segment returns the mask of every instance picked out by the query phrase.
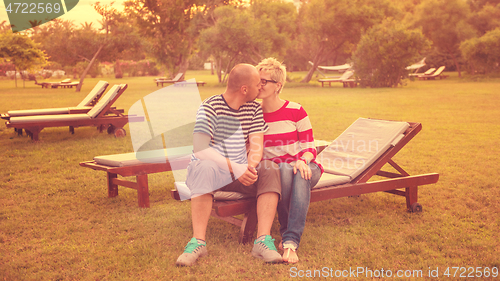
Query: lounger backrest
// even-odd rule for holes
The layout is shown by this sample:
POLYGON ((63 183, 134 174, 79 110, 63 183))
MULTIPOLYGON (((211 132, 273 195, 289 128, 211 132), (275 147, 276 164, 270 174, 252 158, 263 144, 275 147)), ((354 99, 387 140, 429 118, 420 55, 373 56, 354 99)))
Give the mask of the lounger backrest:
POLYGON ((179 73, 171 80, 176 81, 180 80, 183 75, 183 73, 179 73))
POLYGON ((92 118, 96 118, 106 107, 118 94, 120 91, 123 85, 114 85, 99 101, 87 114, 92 118))
POLYGON ((427 75, 429 75, 434 72, 434 70, 437 68, 430 68, 422 74, 427 75))
POLYGON ((99 81, 91 91, 77 106, 78 107, 91 106, 93 101, 103 93, 106 89, 108 87, 109 83, 105 81, 99 81))
POLYGON ((435 76, 439 75, 444 71, 445 67, 446 66, 442 66, 440 67, 431 75, 435 76))
POLYGON ((402 139, 403 134, 409 127, 408 122, 401 122, 360 118, 347 128, 343 133, 318 155, 316 160, 323 165, 324 171, 335 175, 348 176, 353 180, 372 164, 389 148, 402 139))

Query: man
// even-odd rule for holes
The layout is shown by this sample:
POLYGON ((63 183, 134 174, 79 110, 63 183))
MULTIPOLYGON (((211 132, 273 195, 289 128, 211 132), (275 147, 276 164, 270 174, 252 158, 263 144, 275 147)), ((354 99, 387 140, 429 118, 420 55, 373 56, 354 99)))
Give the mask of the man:
POLYGON ((204 101, 198 111, 193 136, 194 154, 188 168, 186 184, 191 191, 191 200, 193 236, 176 262, 177 265, 188 266, 193 265, 198 258, 207 255, 205 239, 207 226, 213 204, 213 194, 214 190, 234 191, 257 196, 257 214, 258 218, 257 235, 252 252, 253 256, 262 259, 267 262, 281 262, 282 258, 276 249, 270 233, 281 191, 281 186, 279 174, 279 167, 271 161, 261 161, 263 149, 263 134, 268 128, 264 120, 261 105, 254 101, 261 89, 260 76, 255 67, 247 64, 239 64, 232 69, 229 75, 227 87, 223 94, 211 97, 204 101))

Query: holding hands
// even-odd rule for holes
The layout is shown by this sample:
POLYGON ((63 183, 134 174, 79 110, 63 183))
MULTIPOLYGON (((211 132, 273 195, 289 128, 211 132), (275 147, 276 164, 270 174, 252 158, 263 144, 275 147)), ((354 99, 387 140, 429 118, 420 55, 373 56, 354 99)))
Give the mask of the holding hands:
POLYGON ((257 181, 258 177, 257 172, 255 168, 247 165, 248 164, 243 164, 233 163, 232 161, 231 165, 232 171, 236 179, 238 179, 243 185, 248 186, 252 184, 257 181))

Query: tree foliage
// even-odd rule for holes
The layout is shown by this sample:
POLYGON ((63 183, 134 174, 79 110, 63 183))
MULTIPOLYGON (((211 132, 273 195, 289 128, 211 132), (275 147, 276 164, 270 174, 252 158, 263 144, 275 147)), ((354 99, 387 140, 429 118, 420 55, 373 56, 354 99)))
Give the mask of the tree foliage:
POLYGON ((228 6, 224 6, 216 8, 213 13, 213 25, 201 31, 198 45, 201 51, 210 55, 215 59, 216 71, 221 83, 225 82, 225 77, 221 76, 223 71, 227 74, 234 65, 239 62, 244 62, 256 64, 265 57, 273 56, 275 57, 284 58, 292 43, 292 39, 295 32, 293 21, 296 17, 296 10, 292 3, 270 2, 256 2, 252 8, 228 6))
POLYGON ((424 0, 416 9, 416 18, 415 27, 422 27, 423 34, 432 41, 438 52, 442 52, 451 56, 460 77, 461 73, 458 54, 460 42, 475 36, 475 32, 466 19, 470 13, 470 9, 464 1, 460 0, 424 0))
POLYGON ((373 87, 394 87, 402 84, 402 78, 407 75, 406 67, 418 59, 422 56, 422 52, 429 48, 430 42, 425 38, 420 30, 416 29, 411 30, 393 20, 388 20, 369 29, 362 37, 353 56, 354 67, 356 74, 361 80, 363 84, 373 87))
MULTIPOLYGON (((361 39, 371 27, 384 23, 385 28, 391 27, 385 22, 391 18, 411 28, 419 28, 432 43, 432 48, 420 51, 430 65, 446 65, 448 69, 456 68, 461 76, 461 66, 465 63, 474 71, 489 72, 494 70, 483 67, 481 60, 485 55, 492 56, 494 52, 485 46, 500 25, 500 0, 412 0, 408 1, 386 0, 302 0, 298 11, 292 3, 278 0, 127 0, 123 14, 108 5, 94 4, 94 8, 102 15, 102 29, 88 23, 77 27, 72 22, 56 19, 25 32, 36 42, 41 44, 50 61, 57 65, 72 66, 93 61, 115 61, 123 59, 142 60, 148 56, 167 68, 169 74, 187 71, 190 58, 194 55, 200 64, 210 58, 214 60, 220 83, 226 81, 222 74, 228 72, 234 64, 241 62, 256 64, 263 58, 273 56, 286 63, 289 69, 303 70, 308 68, 308 61, 312 61, 314 66, 301 82, 309 82, 317 66, 321 64, 341 64, 352 61, 361 39)), ((5 21, 0 24, 0 31, 10 28, 5 21)), ((374 48, 371 52, 375 54, 382 48, 374 48)), ((357 56, 360 66, 362 57, 357 56)))
POLYGON ((473 11, 468 18, 468 23, 475 28, 480 36, 484 35, 485 33, 494 29, 500 26, 500 4, 494 5, 487 3, 481 7, 478 11, 473 11))
POLYGON ((199 0, 138 0, 125 2, 125 11, 129 20, 133 20, 143 38, 149 41, 150 51, 151 55, 160 63, 168 67, 172 73, 177 71, 185 73, 188 66, 188 58, 192 52, 194 43, 197 36, 197 32, 191 24, 191 22, 198 10, 196 6, 204 4, 199 0))
POLYGON ((464 56, 470 67, 472 73, 480 72, 481 73, 488 73, 500 71, 500 28, 488 32, 484 35, 482 37, 469 39, 461 43, 460 48, 464 56))
MULTIPOLYGON (((47 63, 47 59, 46 55, 35 42, 26 36, 12 33, 10 30, 6 32, 0 33, 0 59, 11 63, 15 65, 16 71, 23 70, 28 70, 28 71, 43 67, 47 63)), ((16 81, 16 87, 17 85, 17 79, 16 81)))
POLYGON ((370 27, 382 21, 386 17, 398 15, 398 10, 394 8, 390 2, 383 0, 311 0, 301 6, 298 19, 299 23, 299 34, 298 44, 301 53, 313 61, 314 66, 309 72, 302 82, 309 82, 316 67, 327 58, 347 47, 344 51, 352 53, 362 34, 370 27))
POLYGON ((223 71, 227 74, 232 65, 243 60, 243 58, 249 54, 245 51, 254 49, 254 43, 253 39, 255 35, 254 30, 255 21, 247 9, 228 6, 219 7, 214 10, 214 25, 203 30, 200 35, 199 43, 199 47, 203 52, 211 54, 214 57, 217 75, 220 83, 226 81, 222 76, 223 71))

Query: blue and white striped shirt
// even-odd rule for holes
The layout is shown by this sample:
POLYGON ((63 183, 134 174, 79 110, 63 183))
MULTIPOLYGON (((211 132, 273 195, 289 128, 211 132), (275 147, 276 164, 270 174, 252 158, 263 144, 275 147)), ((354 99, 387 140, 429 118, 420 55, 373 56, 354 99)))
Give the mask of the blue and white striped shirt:
MULTIPOLYGON (((247 145, 249 142, 249 135, 256 133, 263 133, 269 128, 264 120, 261 105, 257 102, 253 101, 245 103, 237 110, 230 108, 222 95, 216 95, 205 100, 200 106, 197 113, 196 122, 194 129, 194 133, 205 133, 211 137, 210 146, 223 156, 237 163, 243 164, 247 164, 247 145)), ((192 160, 197 160, 193 153, 192 160)))

